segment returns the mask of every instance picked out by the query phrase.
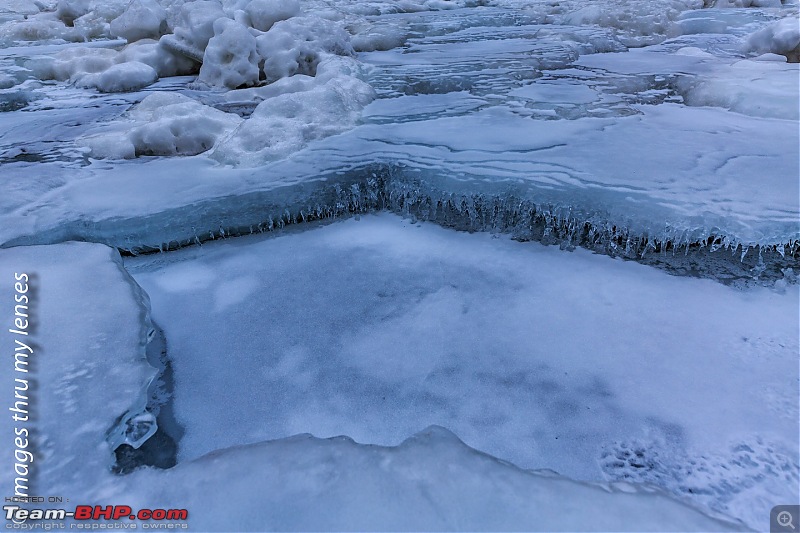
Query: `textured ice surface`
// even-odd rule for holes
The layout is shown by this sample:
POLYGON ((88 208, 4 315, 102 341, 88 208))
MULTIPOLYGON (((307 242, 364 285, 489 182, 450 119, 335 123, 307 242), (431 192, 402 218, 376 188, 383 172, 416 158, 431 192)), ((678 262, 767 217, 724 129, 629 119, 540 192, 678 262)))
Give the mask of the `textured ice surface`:
POLYGON ((126 260, 126 265, 151 297, 154 320, 164 329, 175 371, 175 415, 186 429, 178 455, 186 461, 219 448, 306 432, 325 438, 345 433, 360 442, 393 445, 430 424, 445 426, 476 448, 526 468, 549 468, 573 478, 647 481, 696 504, 727 513, 761 529, 774 502, 798 498, 798 289, 738 291, 709 281, 669 277, 645 267, 579 251, 568 255, 557 249, 415 225, 386 214, 277 237, 236 239, 161 255, 126 260))
MULTIPOLYGON (((30 429, 26 447, 34 453, 29 485, 22 494, 58 494, 75 502, 106 505, 121 498, 135 508, 188 508, 189 524, 194 531, 337 530, 440 529, 551 530, 674 530, 718 531, 743 530, 742 525, 717 520, 652 488, 623 483, 590 485, 545 473, 531 473, 467 447, 443 428, 430 428, 393 449, 357 444, 346 438, 323 441, 305 435, 244 448, 224 450, 166 471, 145 468, 125 477, 110 473, 113 458, 106 433, 124 416, 131 440, 145 437, 152 427, 152 416, 135 411, 154 369, 145 362, 145 349, 152 336, 147 297, 123 270, 117 252, 96 244, 70 243, 0 250, 0 275, 7 281, 0 291, 5 302, 13 302, 14 273, 26 272, 30 337, 15 336, 4 330, 1 337, 9 350, 16 339, 33 349, 24 372, 16 372, 9 362, 0 371, 4 382, 29 398, 30 420, 15 422, 7 415, 0 422, 0 432, 8 443, 14 442, 13 427, 30 429), (14 378, 28 379, 26 388, 14 378), (224 516, 233 509, 236 519, 224 516)), ((0 475, 6 487, 14 487, 14 468, 9 466, 0 475)))

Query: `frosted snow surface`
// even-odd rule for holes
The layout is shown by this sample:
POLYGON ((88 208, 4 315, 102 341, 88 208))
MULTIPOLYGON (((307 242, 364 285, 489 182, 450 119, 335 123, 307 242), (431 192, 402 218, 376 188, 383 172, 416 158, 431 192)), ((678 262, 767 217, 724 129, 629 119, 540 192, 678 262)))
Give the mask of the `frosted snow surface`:
POLYGON ((96 5, 62 0, 54 13, 46 11, 0 25, 8 46, 0 50, 0 108, 7 109, 0 124, 0 162, 4 170, 0 243, 26 244, 86 238, 133 250, 159 249, 253 227, 353 206, 330 191, 364 186, 375 175, 384 191, 387 183, 410 184, 421 192, 518 199, 542 212, 560 209, 573 224, 623 229, 632 237, 691 244, 715 235, 726 245, 776 245, 794 254, 798 230, 798 64, 793 61, 797 4, 750 6, 717 5, 703 9, 700 1, 655 2, 623 0, 602 4, 575 2, 309 2, 305 3, 177 2, 96 5), (178 93, 196 102, 159 126, 163 135, 143 135, 138 104, 153 91, 178 93), (209 124, 210 132, 184 146, 173 137, 189 134, 187 125, 209 124), (34 186, 20 185, 32 164, 42 171, 34 186), (78 30, 90 44, 67 44, 78 30), (128 92, 100 95, 93 88, 128 92), (78 18, 64 25, 72 10, 78 18), (132 43, 113 39, 126 34, 132 43))
POLYGON ((178 460, 191 460, 220 448, 306 432, 322 438, 345 434, 358 441, 392 446, 428 425, 446 426, 469 445, 525 468, 549 468, 574 479, 649 482, 688 502, 744 520, 750 527, 763 529, 774 501, 795 501, 799 495, 797 358, 800 333, 798 287, 742 292, 711 281, 666 276, 657 270, 580 251, 568 255, 554 247, 454 232, 426 224, 417 227, 393 215, 382 214, 276 237, 247 237, 126 261, 126 266, 151 297, 153 320, 164 329, 175 373, 175 417, 185 428, 178 460))

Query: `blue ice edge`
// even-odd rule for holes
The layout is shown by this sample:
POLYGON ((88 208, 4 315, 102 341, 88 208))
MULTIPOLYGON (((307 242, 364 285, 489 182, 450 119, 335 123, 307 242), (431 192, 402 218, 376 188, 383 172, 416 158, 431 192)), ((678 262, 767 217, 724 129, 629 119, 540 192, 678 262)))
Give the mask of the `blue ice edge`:
MULTIPOLYGON (((212 195, 174 207, 127 216, 82 214, 65 219, 60 215, 49 221, 33 212, 35 230, 14 229, 0 247, 54 243, 72 240, 104 243, 130 255, 171 250, 212 240, 280 229, 286 225, 345 217, 355 214, 384 210, 458 230, 508 233, 518 240, 556 244, 569 251, 578 246, 600 253, 660 267, 673 274, 713 278, 724 282, 794 280, 800 269, 800 228, 797 222, 761 221, 754 227, 738 220, 706 214, 689 217, 643 193, 596 188, 550 187, 514 179, 500 179, 460 174, 397 161, 389 163, 354 163, 314 175, 312 167, 293 179, 273 179, 282 170, 297 170, 296 166, 279 164, 265 171, 264 180, 256 185, 230 182, 233 193, 226 195, 217 187, 212 195)), ((140 173, 154 170, 138 167, 140 173)))

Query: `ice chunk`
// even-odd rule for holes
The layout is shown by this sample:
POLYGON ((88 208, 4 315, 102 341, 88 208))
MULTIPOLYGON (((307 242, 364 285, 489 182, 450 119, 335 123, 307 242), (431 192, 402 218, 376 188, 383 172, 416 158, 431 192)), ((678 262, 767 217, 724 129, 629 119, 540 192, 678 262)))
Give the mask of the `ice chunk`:
POLYGON ((354 53, 349 35, 340 24, 314 16, 304 16, 276 22, 269 31, 257 37, 258 54, 264 59, 263 69, 267 82, 298 74, 315 75, 318 63, 327 55, 350 55, 354 53))
POLYGON ((221 18, 214 22, 214 28, 215 36, 209 41, 203 58, 203 62, 198 79, 208 85, 233 89, 258 83, 260 74, 259 67, 260 58, 256 49, 256 38, 248 32, 246 27, 230 19, 221 18))
POLYGON ((243 122, 231 136, 222 141, 212 154, 214 158, 225 163, 241 166, 256 166, 285 156, 300 149, 312 140, 323 138, 350 129, 358 119, 363 108, 374 99, 374 91, 371 86, 352 76, 336 76, 306 91, 286 93, 265 100, 258 105, 250 118, 243 122))
POLYGON ((241 123, 242 119, 234 114, 226 113, 177 94, 156 92, 148 96, 128 114, 134 123, 121 123, 108 132, 97 135, 85 137, 81 142, 90 148, 92 157, 103 158, 131 158, 144 155, 161 155, 165 156, 198 154, 211 149, 219 140, 241 123))
POLYGON ((58 0, 57 4, 56 13, 57 17, 68 26, 73 26, 75 20, 89 13, 92 0, 58 0))
POLYGON ((258 30, 266 32, 277 22, 285 20, 300 14, 300 6, 298 0, 252 0, 247 5, 245 9, 252 27, 258 30))
POLYGON ((110 35, 123 38, 131 42, 147 38, 158 38, 167 31, 166 12, 156 0, 132 0, 125 12, 110 23, 110 35))
POLYGON ((100 48, 71 48, 60 52, 53 57, 32 61, 30 65, 36 77, 43 80, 52 79, 74 83, 78 83, 82 77, 91 74, 98 74, 108 69, 116 63, 118 52, 112 49, 100 48))
POLYGON ((221 5, 217 0, 195 0, 183 4, 180 9, 179 16, 175 24, 174 35, 165 35, 161 40, 169 49, 201 62, 204 51, 209 41, 214 35, 214 23, 217 19, 227 17, 221 5))
POLYGON ((788 16, 770 24, 758 31, 750 35, 746 43, 746 50, 753 51, 759 53, 773 53, 786 56, 790 62, 796 63, 800 62, 800 23, 796 16, 788 16))
POLYGON ((121 92, 138 90, 148 86, 155 82, 158 78, 158 74, 156 70, 149 65, 136 61, 114 64, 101 73, 83 76, 77 82, 78 86, 90 87, 94 87, 103 92, 121 92))
POLYGON ((800 117, 800 86, 798 82, 798 70, 796 65, 772 60, 767 62, 762 59, 758 61, 746 60, 738 61, 730 65, 717 65, 708 76, 680 79, 677 85, 688 105, 701 106, 716 106, 756 117, 767 117, 796 120, 800 117))

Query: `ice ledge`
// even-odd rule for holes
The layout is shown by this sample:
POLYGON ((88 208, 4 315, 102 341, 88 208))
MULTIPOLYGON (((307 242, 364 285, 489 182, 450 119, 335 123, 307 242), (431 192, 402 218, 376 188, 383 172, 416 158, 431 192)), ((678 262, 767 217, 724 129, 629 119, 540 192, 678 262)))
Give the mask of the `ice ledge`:
POLYGON ((290 184, 265 185, 259 190, 209 198, 158 212, 146 212, 129 217, 101 214, 94 218, 58 216, 50 221, 46 209, 36 217, 35 229, 25 234, 22 223, 3 236, 2 247, 55 243, 72 240, 104 243, 130 255, 171 250, 212 240, 280 229, 287 225, 346 217, 355 214, 385 210, 463 231, 487 231, 507 233, 519 240, 555 244, 569 250, 579 246, 600 253, 636 261, 662 268, 673 274, 717 279, 726 283, 772 283, 779 280, 795 281, 800 268, 800 230, 790 231, 791 224, 779 224, 761 233, 761 242, 739 238, 735 232, 675 218, 668 208, 645 201, 629 203, 623 213, 612 199, 604 203, 599 191, 584 201, 572 194, 553 190, 531 189, 510 184, 504 188, 458 177, 420 175, 418 169, 401 165, 371 164, 290 184), (636 215, 636 210, 646 211, 651 220, 677 220, 674 224, 657 228, 636 215))
POLYGON ((531 472, 472 449, 447 430, 433 425, 394 447, 359 444, 347 437, 321 439, 306 435, 220 450, 166 471, 140 470, 124 478, 126 494, 135 505, 189 508, 191 529, 210 531, 444 531, 747 531, 743 524, 710 517, 692 507, 676 501, 654 487, 621 483, 582 484, 551 472, 531 472))

